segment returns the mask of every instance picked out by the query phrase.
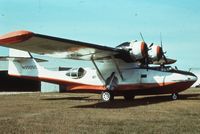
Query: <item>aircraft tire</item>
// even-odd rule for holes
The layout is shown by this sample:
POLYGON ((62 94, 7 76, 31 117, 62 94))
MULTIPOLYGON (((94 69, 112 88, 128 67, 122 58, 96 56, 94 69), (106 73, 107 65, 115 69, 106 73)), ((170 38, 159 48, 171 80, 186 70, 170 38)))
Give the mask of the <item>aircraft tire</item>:
POLYGON ((178 98, 178 93, 174 93, 171 95, 172 99, 173 100, 177 100, 178 98))
POLYGON ((101 94, 101 98, 103 102, 108 102, 112 100, 114 100, 114 96, 111 92, 107 91, 103 91, 101 94))

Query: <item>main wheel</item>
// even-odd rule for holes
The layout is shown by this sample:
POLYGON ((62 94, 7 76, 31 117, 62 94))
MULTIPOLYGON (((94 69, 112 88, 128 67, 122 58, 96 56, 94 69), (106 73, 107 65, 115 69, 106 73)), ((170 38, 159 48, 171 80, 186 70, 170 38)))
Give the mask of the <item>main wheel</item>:
POLYGON ((173 100, 177 100, 178 98, 178 93, 173 93, 171 96, 173 100))
POLYGON ((124 94, 124 99, 128 101, 129 101, 133 100, 135 96, 134 95, 126 94, 125 96, 124 94))
POLYGON ((105 91, 104 90, 101 94, 101 97, 102 101, 107 102, 113 100, 114 100, 114 96, 111 92, 105 91))

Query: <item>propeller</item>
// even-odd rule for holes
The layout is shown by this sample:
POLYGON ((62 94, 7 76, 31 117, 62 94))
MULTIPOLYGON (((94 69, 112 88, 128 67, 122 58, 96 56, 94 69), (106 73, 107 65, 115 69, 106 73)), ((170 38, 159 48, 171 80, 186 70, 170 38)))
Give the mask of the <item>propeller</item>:
POLYGON ((155 43, 151 43, 149 47, 149 51, 151 48, 154 44, 155 43))
POLYGON ((145 42, 143 36, 141 32, 140 31, 141 40, 142 38, 143 42, 145 42))
MULTIPOLYGON (((163 58, 166 64, 167 63, 168 63, 166 56, 165 57, 166 51, 164 53, 163 49, 164 51, 163 47, 162 38, 161 32, 160 34, 160 38, 161 52, 161 56, 162 54, 161 58, 163 58)), ((159 58, 159 60, 160 60, 160 59, 159 58)))

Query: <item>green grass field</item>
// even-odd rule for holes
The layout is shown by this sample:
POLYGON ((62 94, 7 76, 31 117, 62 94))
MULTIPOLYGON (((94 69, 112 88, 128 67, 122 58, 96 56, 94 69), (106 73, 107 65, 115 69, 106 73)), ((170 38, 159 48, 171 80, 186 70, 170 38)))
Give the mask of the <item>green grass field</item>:
POLYGON ((108 133, 114 134, 118 133, 122 134, 133 133, 177 133, 196 133, 200 134, 200 89, 192 88, 180 94, 180 99, 172 102, 169 95, 155 96, 137 96, 134 101, 124 101, 122 97, 117 97, 114 102, 104 103, 99 100, 100 96, 95 94, 82 94, 60 93, 34 93, 10 95, 0 95, 0 133, 21 133, 19 134, 28 133, 34 133, 38 134, 49 133, 55 134, 56 133, 67 133, 71 134, 76 133, 82 133, 103 134, 108 133))

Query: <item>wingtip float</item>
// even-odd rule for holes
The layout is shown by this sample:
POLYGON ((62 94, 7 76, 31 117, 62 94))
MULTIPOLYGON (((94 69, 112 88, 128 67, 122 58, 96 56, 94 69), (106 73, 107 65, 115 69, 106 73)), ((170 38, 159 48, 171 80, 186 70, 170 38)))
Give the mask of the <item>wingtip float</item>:
POLYGON ((18 30, 20 31, 11 32, 0 36, 0 43, 1 45, 12 44, 22 42, 27 40, 33 36, 34 34, 34 33, 29 31, 23 30, 18 30))

